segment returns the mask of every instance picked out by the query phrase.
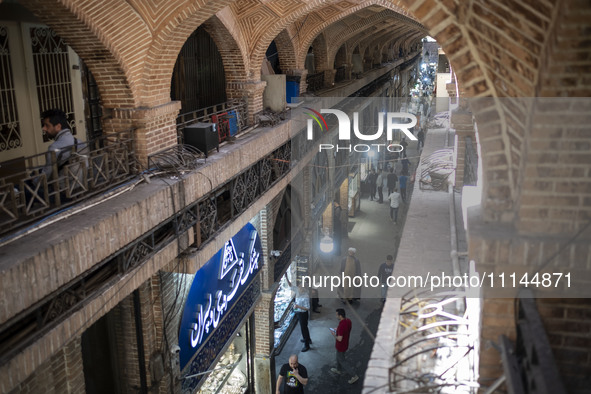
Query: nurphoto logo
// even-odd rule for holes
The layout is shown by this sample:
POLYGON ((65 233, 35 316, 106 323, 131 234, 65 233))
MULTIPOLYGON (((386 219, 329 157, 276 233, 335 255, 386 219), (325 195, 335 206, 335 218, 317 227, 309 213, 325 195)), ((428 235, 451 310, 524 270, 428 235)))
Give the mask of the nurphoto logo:
MULTIPOLYGON (((360 140, 365 141, 376 141, 383 137, 384 129, 384 121, 385 119, 386 141, 393 141, 393 130, 400 130, 410 140, 417 141, 417 139, 410 130, 413 127, 417 124, 417 119, 415 115, 403 112, 378 112, 378 124, 377 131, 372 131, 372 133, 364 133, 360 130, 359 123, 359 112, 353 112, 353 122, 345 112, 335 109, 321 109, 319 113, 311 108, 305 107, 313 113, 306 112, 311 118, 307 120, 307 136, 308 140, 314 140, 314 120, 321 130, 328 131, 327 123, 322 114, 331 114, 336 116, 338 121, 338 137, 339 141, 351 141, 351 122, 354 135, 360 140), (411 122, 407 122, 408 118, 411 122)), ((395 144, 374 143, 372 144, 363 144, 347 145, 319 144, 319 151, 326 150, 343 150, 359 152, 368 152, 372 147, 376 147, 379 153, 380 148, 384 147, 390 152, 401 152, 404 148, 399 144, 395 144)))

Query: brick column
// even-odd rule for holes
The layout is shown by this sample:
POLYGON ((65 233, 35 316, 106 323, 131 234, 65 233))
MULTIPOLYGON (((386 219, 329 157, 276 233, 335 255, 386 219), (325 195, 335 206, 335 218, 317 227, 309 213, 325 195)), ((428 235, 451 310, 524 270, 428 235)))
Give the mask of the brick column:
MULTIPOLYGON (((39 393, 72 394, 85 392, 85 383, 81 345, 81 338, 80 336, 73 339, 43 363, 36 368, 26 379, 14 387, 10 394, 30 394, 39 393)), ((0 389, 3 392, 7 392, 5 386, 8 382, 1 382, 0 389)))
POLYGON ((177 144, 176 119, 181 107, 180 101, 171 101, 171 102, 151 108, 140 108, 128 109, 116 108, 112 110, 112 118, 105 121, 104 126, 106 133, 120 131, 131 128, 135 128, 134 137, 134 149, 137 157, 143 166, 147 166, 149 156, 159 151, 177 144))
POLYGON ((272 358, 272 353, 274 349, 274 293, 263 291, 254 311, 255 319, 255 337, 256 341, 255 346, 255 392, 260 393, 268 393, 275 392, 274 387, 275 382, 273 381, 274 371, 274 364, 272 358))
POLYGON ((347 80, 351 80, 352 76, 352 74, 353 64, 351 63, 347 64, 345 64, 345 79, 347 80))
POLYGON ((55 355, 51 358, 51 366, 54 379, 55 389, 55 393, 78 393, 85 392, 85 384, 82 357, 81 337, 76 337, 71 341, 55 355))
POLYGON ((457 149, 455 153, 456 157, 455 184, 455 188, 462 188, 465 169, 466 137, 472 137, 473 148, 476 150, 476 143, 473 118, 472 112, 469 109, 466 104, 466 99, 461 99, 458 107, 452 111, 450 125, 455 131, 457 139, 457 149))
POLYGON ((336 74, 336 70, 334 69, 327 69, 329 70, 324 70, 324 87, 332 87, 334 84, 336 74))
POLYGON ((306 166, 302 171, 302 181, 300 190, 302 194, 303 224, 303 241, 302 246, 297 253, 310 256, 312 258, 312 233, 313 224, 310 219, 312 215, 311 205, 312 201, 311 188, 311 181, 310 166, 306 166))
POLYGON ((274 282, 274 272, 269 255, 273 247, 273 223, 269 223, 269 207, 267 206, 259 211, 260 236, 263 253, 263 265, 261 271, 261 285, 263 290, 269 290, 274 282))
POLYGON ((263 93, 266 86, 266 81, 231 81, 227 83, 227 90, 228 98, 245 98, 247 102, 248 119, 246 123, 250 126, 255 125, 255 115, 263 110, 263 93))
MULTIPOLYGON (((119 363, 123 367, 122 377, 127 387, 141 387, 140 372, 140 362, 144 366, 146 374, 146 381, 149 387, 154 382, 159 382, 163 376, 154 376, 153 372, 158 371, 154 366, 156 353, 160 351, 163 337, 161 321, 156 325, 152 306, 158 304, 152 297, 150 280, 142 284, 138 289, 140 301, 140 315, 144 356, 143 360, 140 360, 136 330, 136 319, 134 307, 134 295, 130 294, 115 308, 117 312, 116 319, 116 335, 119 363)), ((163 366, 164 360, 159 362, 163 366)))
MULTIPOLYGON (((499 335, 504 334, 512 341, 516 339, 515 304, 516 288, 520 286, 519 281, 525 273, 532 273, 552 258, 550 267, 542 271, 548 273, 585 272, 591 249, 591 240, 589 234, 583 235, 572 242, 562 235, 547 234, 541 235, 522 234, 513 223, 485 221, 482 209, 474 207, 468 210, 468 259, 476 261, 476 269, 481 275, 485 273, 498 278, 501 273, 505 273, 506 282, 502 289, 499 280, 492 289, 484 282, 480 332, 480 353, 479 378, 481 384, 488 386, 503 373, 500 353, 493 345, 498 343, 499 335), (516 284, 514 287, 510 277, 515 272, 516 284), (495 298, 502 295, 507 298, 495 298)), ((591 372, 591 366, 586 361, 591 353, 589 345, 589 331, 591 327, 588 317, 591 313, 591 300, 579 298, 545 299, 541 298, 536 301, 546 334, 549 337, 553 355, 556 359, 561 375, 570 377, 564 381, 569 393, 578 385, 576 379, 584 380, 591 372)), ((547 289, 536 289, 531 287, 535 296, 543 296, 547 289)), ((562 290, 567 292, 566 283, 562 283, 562 290)), ((573 289, 570 295, 577 296, 573 289)))
POLYGON ((289 70, 285 70, 286 75, 299 76, 300 76, 299 94, 306 92, 307 88, 307 84, 306 80, 308 72, 308 70, 306 69, 287 69, 289 70))

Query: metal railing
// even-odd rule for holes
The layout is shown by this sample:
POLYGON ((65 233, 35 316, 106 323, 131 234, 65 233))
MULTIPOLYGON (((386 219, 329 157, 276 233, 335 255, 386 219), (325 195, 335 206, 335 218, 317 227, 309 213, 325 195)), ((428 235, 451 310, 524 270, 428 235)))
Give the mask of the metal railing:
POLYGON ((196 123, 214 123, 218 126, 216 127, 219 137, 219 142, 229 139, 244 130, 247 126, 248 112, 245 100, 239 99, 235 99, 212 106, 181 114, 177 118, 177 131, 180 143, 183 139, 183 131, 186 126, 196 123))
POLYGON ((48 152, 0 163, 9 174, 0 178, 0 234, 6 233, 25 224, 60 210, 75 203, 107 190, 131 178, 136 174, 135 157, 132 144, 133 128, 104 136, 66 148, 59 152, 48 152), (50 162, 52 169, 48 176, 42 169, 50 162), (58 158, 69 152, 69 157, 64 163, 58 158))
POLYGON ((306 80, 307 84, 307 88, 309 92, 314 92, 319 90, 323 88, 324 86, 324 72, 318 72, 320 73, 312 74, 308 75, 306 80))

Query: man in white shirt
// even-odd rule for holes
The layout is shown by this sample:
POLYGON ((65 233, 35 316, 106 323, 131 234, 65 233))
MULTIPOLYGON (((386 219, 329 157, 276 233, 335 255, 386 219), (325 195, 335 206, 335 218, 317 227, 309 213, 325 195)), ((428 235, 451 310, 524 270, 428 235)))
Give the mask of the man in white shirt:
POLYGON ((381 204, 382 202, 383 204, 383 181, 384 177, 381 169, 378 169, 378 174, 376 182, 378 195, 379 197, 377 202, 381 204))
POLYGON ((398 210, 400 203, 400 195, 395 189, 388 197, 388 198, 390 202, 390 213, 391 221, 393 221, 396 225, 397 221, 397 218, 398 210))
POLYGON ((308 323, 310 306, 310 300, 308 290, 302 286, 299 286, 296 291, 295 301, 294 306, 294 311, 299 321, 304 344, 304 346, 301 351, 304 352, 308 351, 310 347, 311 340, 308 327, 308 323))

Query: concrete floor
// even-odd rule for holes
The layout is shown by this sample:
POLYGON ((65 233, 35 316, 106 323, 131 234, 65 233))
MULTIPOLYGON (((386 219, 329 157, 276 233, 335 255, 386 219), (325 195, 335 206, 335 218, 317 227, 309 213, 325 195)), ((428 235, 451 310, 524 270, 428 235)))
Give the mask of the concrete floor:
MULTIPOLYGON (((374 339, 380 320, 383 305, 380 301, 380 288, 363 288, 360 302, 352 305, 344 305, 331 289, 319 288, 321 313, 312 313, 309 328, 313 343, 309 352, 301 352, 303 345, 300 341, 302 337, 298 323, 281 352, 275 359, 277 377, 282 364, 287 363, 290 354, 298 354, 299 362, 307 368, 310 380, 304 391, 308 393, 336 394, 341 393, 361 393, 365 373, 374 343, 374 339), (339 325, 335 312, 337 308, 344 308, 353 325, 347 358, 361 379, 351 385, 347 383, 349 376, 339 376, 329 371, 335 364, 335 341, 328 328, 339 325)), ((350 227, 354 223, 347 239, 343 240, 342 250, 344 254, 349 246, 357 248, 357 256, 361 262, 362 274, 375 275, 388 254, 396 254, 405 221, 408 204, 401 204, 396 225, 390 221, 388 200, 381 204, 369 200, 367 193, 362 197, 360 210, 354 218, 349 218, 350 227)), ((323 275, 340 275, 340 258, 335 258, 317 267, 316 274, 323 275)), ((412 172, 416 169, 418 160, 415 142, 409 146, 408 154, 412 164, 412 172)))

